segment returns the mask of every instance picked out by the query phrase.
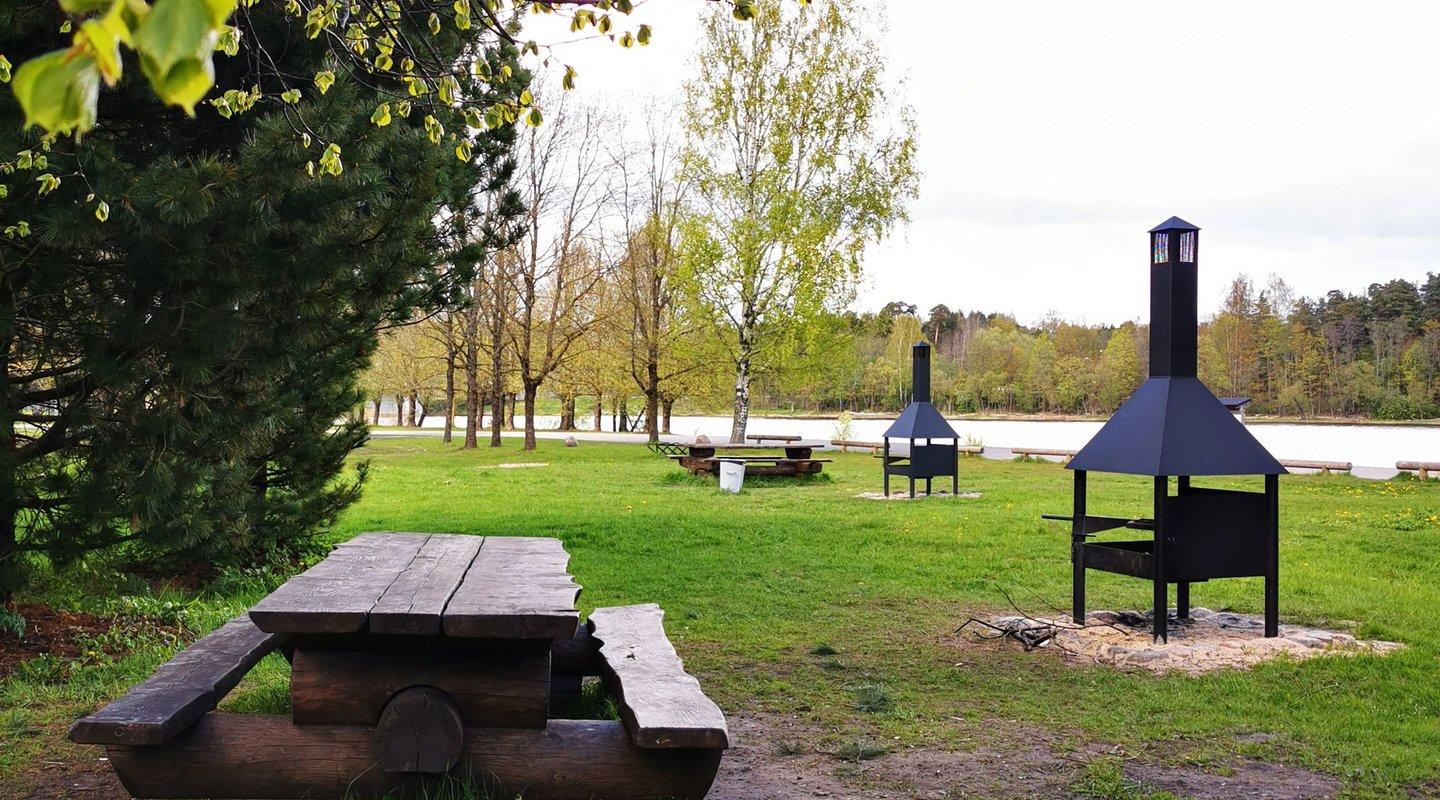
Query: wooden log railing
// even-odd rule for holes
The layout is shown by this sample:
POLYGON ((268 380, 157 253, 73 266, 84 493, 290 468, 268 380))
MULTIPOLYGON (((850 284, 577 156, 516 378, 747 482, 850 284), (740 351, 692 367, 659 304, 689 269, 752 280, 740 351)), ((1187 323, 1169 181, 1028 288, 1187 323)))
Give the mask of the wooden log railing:
POLYGON ((788 442, 801 441, 802 437, 798 435, 777 435, 755 434, 748 434, 745 439, 757 442, 773 441, 788 442))
MULTIPOLYGON (((830 443, 832 447, 840 448, 842 452, 847 452, 852 448, 859 450, 868 450, 872 453, 878 454, 883 451, 884 442, 832 439, 830 443)), ((984 446, 980 445, 961 445, 957 448, 961 454, 978 455, 983 453, 984 446)), ((892 448, 898 447, 898 443, 892 443, 892 448)))
POLYGON ((1021 458, 1040 457, 1061 457, 1068 463, 1069 459, 1073 457, 1077 451, 1073 450, 1038 448, 1019 448, 1014 447, 1009 448, 1014 455, 1021 458))
POLYGON ((1440 472, 1440 462, 1406 461, 1396 461, 1396 470, 1411 472, 1417 472, 1420 479, 1428 479, 1431 472, 1440 472))
POLYGON ((1353 464, 1349 462, 1323 461, 1317 460, 1300 460, 1280 459, 1281 465, 1287 468, 1292 468, 1317 470, 1326 475, 1336 472, 1349 473, 1353 468, 1353 464))

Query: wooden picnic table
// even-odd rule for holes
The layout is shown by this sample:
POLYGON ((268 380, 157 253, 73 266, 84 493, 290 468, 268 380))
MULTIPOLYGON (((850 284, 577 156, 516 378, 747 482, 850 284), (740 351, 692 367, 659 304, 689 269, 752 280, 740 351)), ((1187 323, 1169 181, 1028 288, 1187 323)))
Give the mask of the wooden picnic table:
POLYGON ((215 632, 197 641, 120 699, 74 725, 72 740, 105 746, 121 781, 134 796, 149 798, 361 798, 430 790, 447 775, 472 774, 506 795, 546 800, 704 798, 729 740, 724 717, 687 673, 665 635, 658 605, 595 609, 584 628, 575 604, 580 588, 568 572, 568 555, 555 538, 379 533, 358 536, 215 632), (214 713, 217 704, 263 656, 279 648, 291 661, 290 716, 214 713), (600 675, 619 708, 621 720, 556 719, 562 705, 578 697, 583 676, 600 675))
POLYGON ((826 446, 826 441, 797 439, 777 444, 764 444, 756 442, 687 442, 688 454, 670 456, 693 474, 718 474, 721 460, 736 460, 745 462, 747 475, 771 475, 794 476, 819 473, 828 459, 813 458, 814 449, 826 446))
POLYGON ((765 444, 757 442, 697 442, 687 443, 690 456, 698 458, 716 457, 720 453, 729 453, 767 451, 783 451, 785 457, 791 459, 807 459, 811 457, 814 449, 825 447, 829 443, 821 440, 796 440, 777 444, 765 444))

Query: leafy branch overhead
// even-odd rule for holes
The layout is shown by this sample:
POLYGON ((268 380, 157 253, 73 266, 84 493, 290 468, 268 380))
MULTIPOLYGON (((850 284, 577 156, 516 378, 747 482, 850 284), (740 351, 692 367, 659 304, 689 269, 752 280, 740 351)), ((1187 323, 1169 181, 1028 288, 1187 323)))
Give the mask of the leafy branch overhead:
MULTIPOLYGON (((324 41, 330 54, 325 68, 302 80, 277 71, 263 41, 254 43, 255 58, 268 66, 278 88, 228 91, 208 101, 226 118, 246 112, 261 101, 297 105, 306 90, 325 94, 341 73, 372 88, 381 87, 396 97, 395 107, 406 114, 413 110, 442 123, 453 117, 450 130, 491 129, 521 120, 538 125, 543 117, 527 98, 478 99, 461 96, 460 85, 470 80, 497 85, 510 81, 509 66, 493 72, 482 57, 463 64, 444 57, 433 41, 449 32, 465 33, 478 24, 481 34, 505 40, 550 63, 549 47, 517 40, 520 14, 569 14, 571 32, 591 31, 627 47, 650 42, 651 28, 641 24, 636 31, 618 31, 611 13, 629 14, 632 0, 596 0, 579 3, 521 0, 471 0, 400 2, 396 0, 147 0, 59 0, 62 32, 74 32, 71 46, 29 59, 11 72, 9 60, 0 54, 0 81, 9 80, 29 126, 39 126, 48 136, 73 135, 78 138, 97 124, 101 82, 112 86, 123 76, 125 48, 133 52, 156 96, 192 115, 215 84, 215 52, 234 57, 240 52, 250 8, 262 2, 275 3, 304 28, 307 38, 324 41)), ((459 155, 467 151, 459 134, 447 136, 459 155)), ((576 70, 565 66, 564 86, 575 86, 576 70)), ((388 104, 376 110, 377 125, 390 114, 388 104)))

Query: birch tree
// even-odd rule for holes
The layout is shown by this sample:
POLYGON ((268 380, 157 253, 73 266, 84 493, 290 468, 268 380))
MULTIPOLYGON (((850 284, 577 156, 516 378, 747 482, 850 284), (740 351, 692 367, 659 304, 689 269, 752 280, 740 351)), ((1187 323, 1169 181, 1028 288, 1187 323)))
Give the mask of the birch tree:
POLYGON ((684 120, 688 138, 685 173, 694 186, 695 213, 684 227, 684 254, 691 299, 712 318, 723 335, 734 367, 732 441, 743 441, 750 409, 750 386, 755 373, 765 368, 785 330, 850 302, 859 278, 864 249, 906 218, 906 205, 917 193, 913 120, 896 84, 886 80, 884 54, 861 25, 880 13, 857 14, 833 0, 800 6, 770 0, 755 3, 751 25, 735 26, 726 14, 713 11, 705 21, 697 77, 688 84, 684 120))

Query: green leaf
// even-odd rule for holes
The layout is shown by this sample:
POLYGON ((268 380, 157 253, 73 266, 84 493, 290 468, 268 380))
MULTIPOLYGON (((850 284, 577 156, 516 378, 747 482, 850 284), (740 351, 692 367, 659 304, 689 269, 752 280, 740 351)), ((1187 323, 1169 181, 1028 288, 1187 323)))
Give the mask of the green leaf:
POLYGON ((326 94, 335 81, 335 74, 331 71, 327 70, 325 71, 317 72, 314 79, 315 85, 322 95, 326 94))
POLYGON ((232 57, 238 54, 241 40, 243 33, 238 27, 226 25, 224 28, 216 49, 232 57))
POLYGON ((96 206, 95 211, 96 218, 101 222, 107 221, 109 216, 109 205, 104 201, 99 201, 96 206))
POLYGON ((44 196, 59 188, 61 184, 61 179, 50 173, 44 173, 35 179, 40 185, 38 191, 38 196, 44 196))
POLYGON ((542 124, 543 118, 539 109, 531 107, 526 117, 526 123, 533 127, 537 127, 542 124))
POLYGON ((523 106, 528 106, 533 105, 534 101, 532 92, 527 88, 522 91, 519 97, 519 103, 523 106))
POLYGON ((391 123, 391 112, 389 103, 381 103, 375 110, 371 117, 371 122, 378 127, 384 127, 391 123))
POLYGON ((203 0, 211 13, 212 25, 217 28, 225 24, 237 6, 237 0, 203 0))
POLYGON ((121 78, 122 68, 119 39, 111 28, 106 26, 101 20, 91 20, 83 22, 76 41, 83 41, 94 58, 98 69, 107 85, 113 85, 121 78))
POLYGON ((141 62, 142 70, 149 79, 157 94, 165 101, 179 106, 192 116, 194 107, 205 95, 214 84, 213 63, 209 57, 179 61, 168 71, 161 71, 153 60, 142 55, 141 62))
POLYGON ((459 145, 455 148, 455 152, 457 159, 463 162, 468 162, 472 156, 472 148, 468 141, 462 140, 459 145))
POLYGON ((343 164, 341 160, 341 147, 336 143, 332 143, 327 146, 325 151, 319 161, 320 170, 325 173, 334 176, 339 176, 343 171, 343 164))
POLYGON ((625 48, 631 48, 635 42, 633 35, 628 31, 627 31, 621 35, 619 39, 619 44, 625 48))
POLYGON ((10 61, 4 55, 0 55, 0 82, 10 82, 12 74, 12 66, 10 61))
POLYGON ((52 133, 73 131, 80 135, 94 126, 99 91, 100 75, 94 59, 88 55, 70 50, 60 50, 30 59, 15 71, 11 87, 26 117, 26 127, 37 125, 52 133))
POLYGON ((651 39, 652 30, 649 24, 643 24, 639 26, 636 36, 636 41, 643 46, 648 45, 651 39))
POLYGON ((564 74, 562 78, 562 86, 564 90, 571 90, 575 89, 577 73, 573 67, 566 65, 564 74))
POLYGON ((301 98, 301 92, 297 89, 289 89, 280 95, 283 101, 288 104, 297 104, 301 98))
MULTIPOLYGON (((135 49, 152 64, 151 69, 159 75, 168 75, 173 68, 185 62, 209 58, 218 37, 218 25, 213 19, 211 3, 222 2, 226 0, 157 0, 135 34, 134 41, 135 49)), ((193 65, 186 68, 187 74, 193 74, 197 68, 193 65)))
POLYGON ((459 89, 459 84, 453 75, 444 75, 437 83, 437 92, 441 101, 447 105, 455 104, 459 89))
POLYGON ((439 17, 437 13, 432 12, 429 16, 428 21, 428 26, 432 36, 440 34, 441 29, 441 25, 439 17))
POLYGON ((108 8, 112 8, 123 3, 116 0, 60 0, 59 5, 64 12, 78 16, 87 16, 108 8))

